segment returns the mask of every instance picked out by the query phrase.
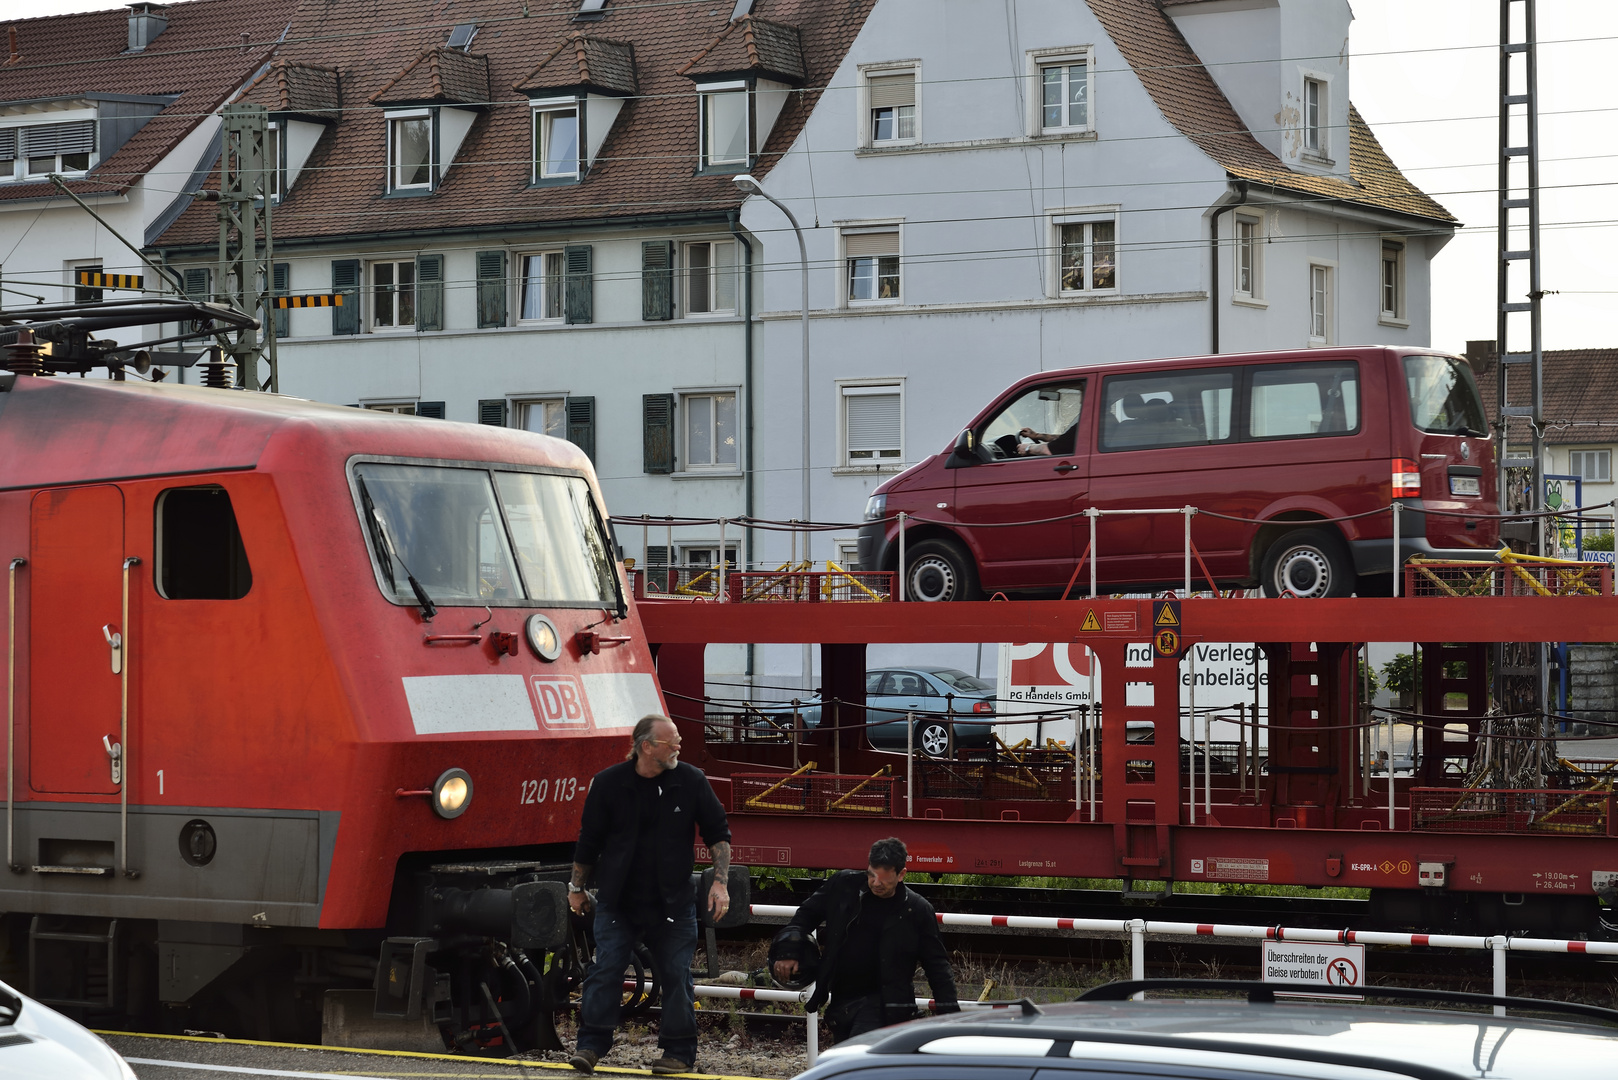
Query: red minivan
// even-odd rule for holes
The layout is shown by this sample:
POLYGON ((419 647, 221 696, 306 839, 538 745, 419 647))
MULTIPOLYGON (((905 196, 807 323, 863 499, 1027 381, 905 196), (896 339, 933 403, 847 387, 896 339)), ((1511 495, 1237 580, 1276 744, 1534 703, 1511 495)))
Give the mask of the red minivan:
MULTIPOLYGON (((1084 510, 1197 508, 1191 538, 1208 571, 1223 586, 1255 587, 1306 597, 1391 594, 1392 513, 1369 513, 1401 502, 1401 555, 1486 560, 1499 544, 1494 447, 1472 371, 1464 359, 1416 348, 1362 347, 1161 359, 1042 372, 1016 382, 973 419, 952 446, 883 483, 869 499, 858 544, 862 568, 898 570, 898 512, 907 513, 905 587, 909 600, 944 601, 996 593, 1055 596, 1066 586, 1091 538, 1084 510)), ((1104 515, 1097 520, 1098 578, 1110 592, 1183 584, 1184 516, 1104 515)), ((1088 570, 1073 593, 1088 592, 1088 570)))

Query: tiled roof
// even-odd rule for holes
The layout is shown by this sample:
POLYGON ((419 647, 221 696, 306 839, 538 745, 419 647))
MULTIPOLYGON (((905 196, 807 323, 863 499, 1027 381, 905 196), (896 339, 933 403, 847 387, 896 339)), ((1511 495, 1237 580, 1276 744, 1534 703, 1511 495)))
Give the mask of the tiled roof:
POLYGON ((790 83, 799 83, 806 77, 800 35, 797 27, 769 21, 748 15, 732 23, 710 44, 678 73, 691 78, 752 73, 776 76, 790 83))
MULTIPOLYGON (((1545 351, 1542 376, 1543 414, 1546 422, 1545 441, 1555 445, 1618 444, 1618 354, 1618 348, 1545 351)), ((1493 341, 1469 343, 1468 351, 1491 426, 1497 414, 1497 367, 1493 341)), ((1516 367, 1509 385, 1522 388, 1522 394, 1513 393, 1512 404, 1527 404, 1528 368, 1516 367)), ((1510 420, 1512 441, 1529 437, 1526 420, 1510 420)))
POLYGON ((1350 106, 1349 178, 1293 171, 1256 140, 1167 14, 1152 0, 1086 0, 1167 120, 1233 177, 1275 189, 1354 204, 1449 223, 1457 221, 1448 211, 1412 184, 1389 159, 1358 112, 1350 106))
MULTIPOLYGON (((252 79, 273 55, 277 42, 292 16, 295 0, 198 0, 166 6, 167 27, 143 52, 127 53, 128 10, 119 9, 6 22, 16 30, 19 61, 0 65, 0 102, 75 97, 88 94, 179 95, 84 179, 69 182, 80 195, 120 193, 146 173, 188 133, 252 79)), ((47 183, 0 183, 0 200, 39 198, 55 190, 47 183)))
POLYGON ((273 113, 292 113, 335 121, 339 118, 341 107, 339 74, 332 69, 305 64, 296 64, 277 59, 244 93, 242 100, 247 103, 264 105, 273 113))
MULTIPOLYGON (((277 245, 349 235, 468 231, 511 227, 678 218, 720 220, 744 199, 728 175, 698 175, 698 105, 692 82, 677 72, 729 25, 730 2, 671 8, 661 4, 607 5, 605 18, 589 27, 590 35, 633 46, 638 94, 627 99, 583 182, 553 187, 530 187, 532 130, 528 97, 511 89, 577 31, 578 0, 527 0, 529 18, 514 17, 511 0, 455 0, 453 22, 480 22, 476 45, 487 58, 490 86, 497 91, 466 137, 439 191, 425 197, 389 198, 385 191, 385 139, 382 110, 366 104, 424 50, 440 47, 449 31, 441 0, 391 0, 374 33, 334 33, 333 19, 352 5, 334 0, 303 0, 281 51, 287 60, 338 69, 347 108, 315 148, 273 218, 277 245)), ((800 26, 805 88, 790 95, 752 172, 763 176, 793 142, 877 0, 759 0, 755 6, 778 23, 800 26)), ((163 246, 217 244, 215 207, 195 205, 159 238, 163 246)))
POLYGON ((441 103, 484 105, 490 101, 490 84, 487 58, 441 47, 425 50, 412 61, 391 81, 370 97, 371 103, 379 105, 441 103))
POLYGON ((576 87, 632 96, 636 91, 634 50, 631 44, 598 38, 582 33, 569 35, 532 71, 514 86, 517 91, 531 94, 542 91, 557 91, 576 87))

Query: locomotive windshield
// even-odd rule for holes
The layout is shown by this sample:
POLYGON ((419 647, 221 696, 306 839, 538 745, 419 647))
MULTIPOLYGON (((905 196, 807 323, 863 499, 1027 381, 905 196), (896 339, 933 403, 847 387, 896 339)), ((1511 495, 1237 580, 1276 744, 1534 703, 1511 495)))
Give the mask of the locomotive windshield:
POLYGON ((504 604, 617 606, 611 552, 585 480, 573 475, 366 462, 355 465, 373 535, 372 552, 396 602, 415 603, 411 574, 436 604, 504 604))

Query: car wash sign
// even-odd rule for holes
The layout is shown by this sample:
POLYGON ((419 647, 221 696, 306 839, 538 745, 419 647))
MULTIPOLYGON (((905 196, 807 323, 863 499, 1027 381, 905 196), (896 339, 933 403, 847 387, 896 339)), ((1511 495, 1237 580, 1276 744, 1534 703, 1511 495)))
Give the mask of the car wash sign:
POLYGON ((1013 707, 1049 708, 1054 711, 1073 709, 1091 703, 1091 677, 1094 659, 1086 647, 1076 643, 1003 644, 1000 653, 998 697, 1013 707))

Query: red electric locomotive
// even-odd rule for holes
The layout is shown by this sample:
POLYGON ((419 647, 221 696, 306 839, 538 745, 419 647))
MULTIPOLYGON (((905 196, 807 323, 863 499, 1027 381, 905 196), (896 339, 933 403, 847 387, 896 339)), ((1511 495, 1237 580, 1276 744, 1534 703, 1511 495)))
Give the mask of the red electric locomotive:
POLYGON ((524 949, 546 950, 567 930, 560 885, 591 776, 624 753, 629 729, 642 714, 665 711, 647 645, 625 589, 598 485, 584 451, 570 443, 503 428, 458 424, 219 389, 26 375, 0 376, 0 552, 9 566, 5 872, 0 873, 11 966, 37 998, 113 1017, 308 1037, 326 988, 371 986, 380 954, 379 1013, 394 992, 400 1017, 423 1011, 459 1031, 500 1022, 479 1010, 531 992, 538 973, 524 949))

